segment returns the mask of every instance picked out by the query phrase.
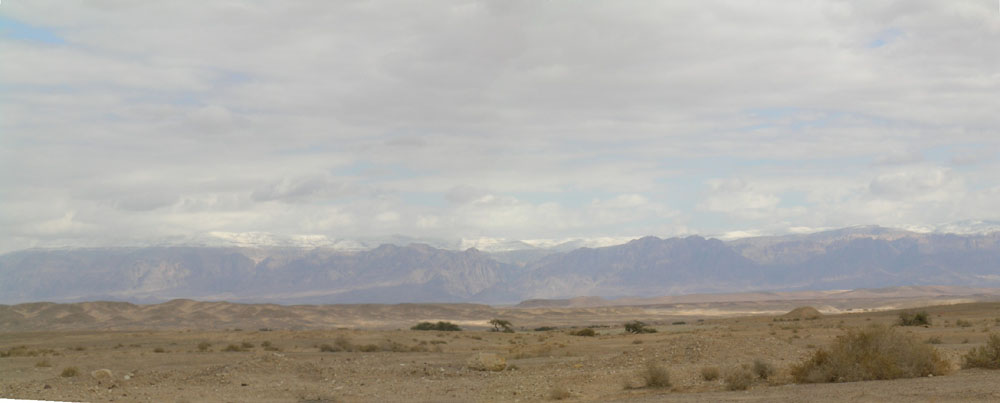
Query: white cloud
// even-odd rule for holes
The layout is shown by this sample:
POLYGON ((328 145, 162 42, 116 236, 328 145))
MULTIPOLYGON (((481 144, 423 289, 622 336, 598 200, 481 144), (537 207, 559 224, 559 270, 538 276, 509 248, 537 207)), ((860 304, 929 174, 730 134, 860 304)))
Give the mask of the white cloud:
POLYGON ((43 29, 65 40, 63 44, 0 36, 0 54, 18 63, 0 63, 0 134, 0 252, 45 243, 116 242, 216 231, 322 234, 337 239, 398 233, 417 236, 563 239, 578 236, 750 232, 769 233, 860 224, 932 226, 952 220, 996 219, 1000 131, 999 21, 994 3, 979 1, 847 2, 623 2, 591 3, 459 1, 428 4, 389 2, 72 2, 37 0, 3 3, 3 16, 43 29))

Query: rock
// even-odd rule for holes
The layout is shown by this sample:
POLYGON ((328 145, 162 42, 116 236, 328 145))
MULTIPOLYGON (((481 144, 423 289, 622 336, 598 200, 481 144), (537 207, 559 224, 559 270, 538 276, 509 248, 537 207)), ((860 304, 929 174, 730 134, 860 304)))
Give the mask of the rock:
POLYGON ((113 375, 112 371, 108 369, 99 369, 91 372, 91 376, 95 379, 99 380, 108 379, 112 379, 113 375))
POLYGON ((506 360, 495 353, 477 353, 471 357, 467 362, 467 366, 471 369, 482 371, 503 371, 506 367, 506 360))

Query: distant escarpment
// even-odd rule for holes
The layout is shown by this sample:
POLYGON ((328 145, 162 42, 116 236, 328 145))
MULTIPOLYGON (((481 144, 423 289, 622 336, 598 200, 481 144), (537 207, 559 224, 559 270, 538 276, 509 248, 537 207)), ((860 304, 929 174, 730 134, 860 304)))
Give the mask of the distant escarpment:
MULTIPOLYGON (((727 242, 695 236, 664 239, 649 236, 620 245, 521 256, 517 259, 500 258, 474 249, 462 251, 440 249, 421 244, 385 245, 368 251, 344 252, 331 249, 204 247, 107 248, 64 250, 26 250, 0 255, 0 303, 93 301, 102 300, 157 302, 178 298, 256 302, 325 304, 339 303, 463 302, 512 303, 528 299, 566 299, 583 295, 611 298, 771 290, 848 289, 927 285, 1000 287, 1000 233, 981 235, 925 234, 875 227, 861 227, 804 235, 750 238, 727 242)), ((585 306, 594 302, 576 301, 570 305, 585 306)))

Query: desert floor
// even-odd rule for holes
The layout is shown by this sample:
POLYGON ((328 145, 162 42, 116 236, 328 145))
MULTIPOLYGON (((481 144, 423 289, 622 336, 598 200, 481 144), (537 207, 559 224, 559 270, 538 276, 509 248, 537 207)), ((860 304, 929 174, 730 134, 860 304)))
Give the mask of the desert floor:
POLYGON ((499 333, 468 325, 460 332, 346 329, 312 330, 253 329, 121 331, 0 332, 0 398, 81 401, 147 401, 154 402, 245 401, 349 402, 354 401, 542 401, 560 398, 570 401, 924 401, 1000 401, 1000 371, 960 369, 961 357, 971 348, 982 345, 990 333, 1000 333, 1000 303, 973 303, 927 307, 933 323, 928 327, 898 327, 921 340, 935 340, 933 345, 953 363, 954 371, 946 376, 887 381, 793 385, 788 369, 847 330, 875 324, 893 325, 899 319, 896 310, 828 315, 812 320, 777 320, 775 316, 645 318, 639 312, 622 311, 620 318, 604 317, 605 324, 594 324, 586 309, 546 311, 516 316, 514 333, 499 333), (778 372, 766 380, 757 379, 747 391, 729 391, 723 380, 705 381, 700 370, 716 366, 723 374, 757 359, 769 362, 778 372), (643 388, 640 373, 650 362, 669 369, 672 387, 643 388), (480 353, 494 353, 506 360, 506 370, 478 371, 469 361, 480 353), (625 333, 622 324, 633 319, 649 321, 659 332, 637 335, 625 333), (588 323, 598 334, 593 337, 569 335, 572 322, 588 323), (558 329, 541 332, 532 329, 556 323, 558 329), (78 370, 75 376, 61 376, 70 367, 78 370))

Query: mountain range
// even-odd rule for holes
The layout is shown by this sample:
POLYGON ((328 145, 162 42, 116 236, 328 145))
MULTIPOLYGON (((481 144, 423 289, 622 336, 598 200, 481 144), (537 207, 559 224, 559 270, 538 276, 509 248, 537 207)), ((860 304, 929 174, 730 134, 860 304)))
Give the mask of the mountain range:
POLYGON ((156 302, 177 298, 294 304, 440 302, 514 303, 527 299, 596 296, 608 298, 732 292, 849 289, 920 285, 1000 287, 1000 232, 981 234, 920 233, 868 225, 810 234, 747 238, 727 241, 697 236, 662 239, 650 236, 611 246, 568 248, 566 244, 487 252, 474 248, 451 250, 418 243, 403 245, 386 244, 369 249, 287 246, 162 246, 126 248, 32 249, 0 254, 0 304, 42 301, 63 302, 102 300, 156 302))

